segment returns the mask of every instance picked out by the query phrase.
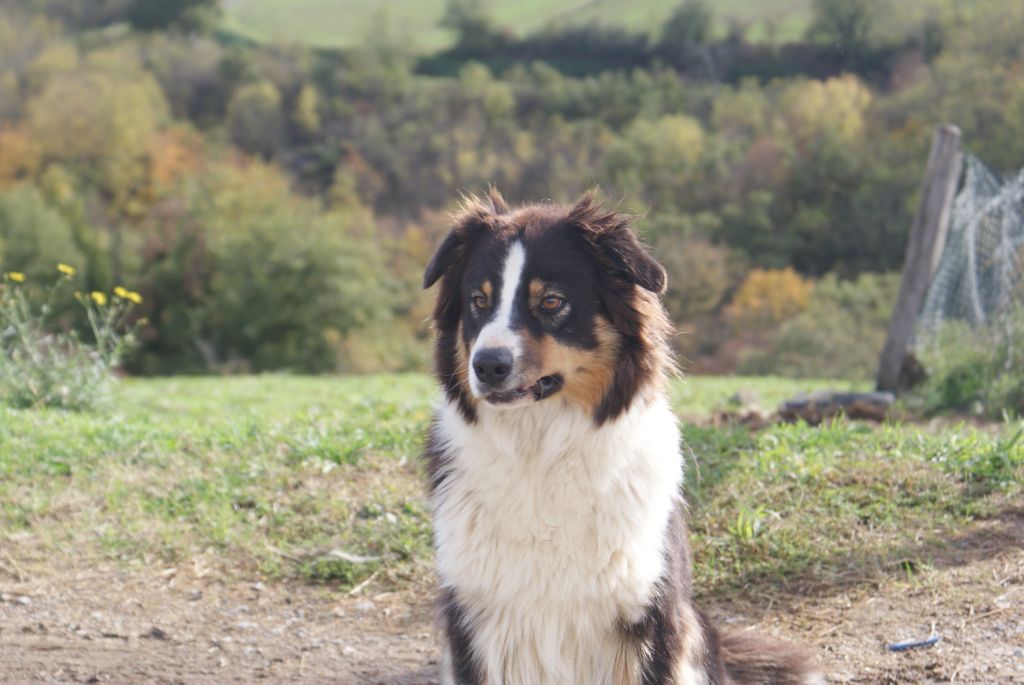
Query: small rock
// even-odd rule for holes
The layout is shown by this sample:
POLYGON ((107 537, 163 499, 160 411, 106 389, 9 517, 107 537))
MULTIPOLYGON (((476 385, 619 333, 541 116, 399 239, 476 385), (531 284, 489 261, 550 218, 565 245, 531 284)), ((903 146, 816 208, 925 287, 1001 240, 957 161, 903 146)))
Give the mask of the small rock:
POLYGON ((188 597, 189 601, 197 601, 202 599, 203 595, 202 591, 196 590, 189 593, 188 597))
POLYGON ((369 600, 365 600, 357 603, 354 608, 358 611, 362 613, 373 611, 376 607, 375 603, 369 600))
POLYGON ((166 640, 170 637, 168 633, 160 628, 155 626, 149 628, 151 629, 139 637, 160 640, 166 640))
POLYGON ((357 650, 350 645, 346 645, 342 650, 342 656, 353 656, 357 654, 357 650))

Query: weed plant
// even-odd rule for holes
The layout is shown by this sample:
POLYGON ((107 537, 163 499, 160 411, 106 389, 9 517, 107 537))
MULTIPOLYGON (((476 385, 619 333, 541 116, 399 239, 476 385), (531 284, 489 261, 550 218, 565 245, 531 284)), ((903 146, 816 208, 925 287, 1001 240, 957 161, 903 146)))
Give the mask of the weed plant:
POLYGON ((111 295, 98 291, 87 293, 75 292, 74 297, 83 309, 93 338, 92 342, 83 341, 74 329, 59 329, 51 320, 60 300, 68 295, 69 286, 76 276, 75 268, 61 263, 57 268, 59 275, 49 286, 41 289, 28 282, 25 275, 19 272, 7 272, 0 287, 0 401, 16 408, 52 407, 71 410, 89 409, 106 398, 114 378, 114 372, 126 352, 134 343, 134 327, 127 326, 132 307, 143 300, 138 293, 117 286, 111 295))

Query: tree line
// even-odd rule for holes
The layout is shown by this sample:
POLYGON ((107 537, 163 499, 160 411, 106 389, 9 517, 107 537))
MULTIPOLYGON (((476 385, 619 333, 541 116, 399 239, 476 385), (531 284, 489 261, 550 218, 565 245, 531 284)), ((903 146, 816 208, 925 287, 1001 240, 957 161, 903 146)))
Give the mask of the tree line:
POLYGON ((128 364, 138 373, 287 369, 306 371, 422 368, 428 298, 418 290, 419 274, 459 194, 495 184, 512 200, 568 200, 594 185, 621 207, 644 215, 639 227, 670 271, 669 307, 681 331, 678 349, 697 369, 835 373, 818 348, 848 361, 844 374, 870 375, 894 286, 889 272, 899 268, 932 126, 948 120, 963 128, 965 146, 998 170, 1015 169, 1024 161, 1024 8, 991 0, 911 9, 893 0, 817 0, 806 38, 787 45, 749 42, 740 26, 716 37, 707 4, 684 2, 651 37, 604 27, 572 27, 520 38, 502 31, 473 3, 451 2, 445 20, 455 35, 454 47, 438 55, 416 56, 386 26, 346 51, 321 51, 295 45, 255 45, 217 33, 216 3, 194 0, 154 3, 134 0, 0 2, 0 267, 43 279, 58 262, 74 265, 90 290, 127 283, 144 295, 142 345, 128 364))

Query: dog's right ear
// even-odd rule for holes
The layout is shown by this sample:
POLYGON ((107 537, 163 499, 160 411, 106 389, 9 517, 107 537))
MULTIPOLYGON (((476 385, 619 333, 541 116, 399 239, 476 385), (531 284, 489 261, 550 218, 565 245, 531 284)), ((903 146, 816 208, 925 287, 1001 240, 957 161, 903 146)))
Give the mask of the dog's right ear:
POLYGON ((426 268, 423 279, 423 288, 427 289, 437 282, 441 277, 454 263, 460 251, 461 239, 454 229, 447 236, 431 259, 426 268))
POLYGON ((469 196, 464 199, 461 209, 453 218, 453 228, 432 257, 424 273, 423 284, 424 289, 430 288, 436 282, 467 254, 469 246, 475 237, 481 233, 493 229, 497 225, 500 215, 509 212, 509 206, 499 192, 493 186, 485 197, 469 196))

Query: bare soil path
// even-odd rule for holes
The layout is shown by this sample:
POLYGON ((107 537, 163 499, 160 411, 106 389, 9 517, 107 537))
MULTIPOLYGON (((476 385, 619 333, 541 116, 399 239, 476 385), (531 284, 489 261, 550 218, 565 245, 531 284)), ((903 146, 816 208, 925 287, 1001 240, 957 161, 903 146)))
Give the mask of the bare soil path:
MULTIPOLYGON (((429 593, 424 588, 350 597, 328 587, 289 583, 225 582, 200 564, 132 570, 121 566, 72 567, 65 563, 27 562, 16 553, 0 550, 0 683, 325 683, 361 685, 424 685, 438 682, 429 593)), ((833 683, 1024 683, 1024 509, 1009 508, 996 518, 978 522, 934 556, 931 566, 869 579, 852 578, 844 587, 807 588, 751 587, 736 597, 704 602, 720 625, 749 626, 814 646, 833 683), (885 650, 886 642, 928 636, 933 627, 942 640, 931 648, 896 654, 885 650)))

